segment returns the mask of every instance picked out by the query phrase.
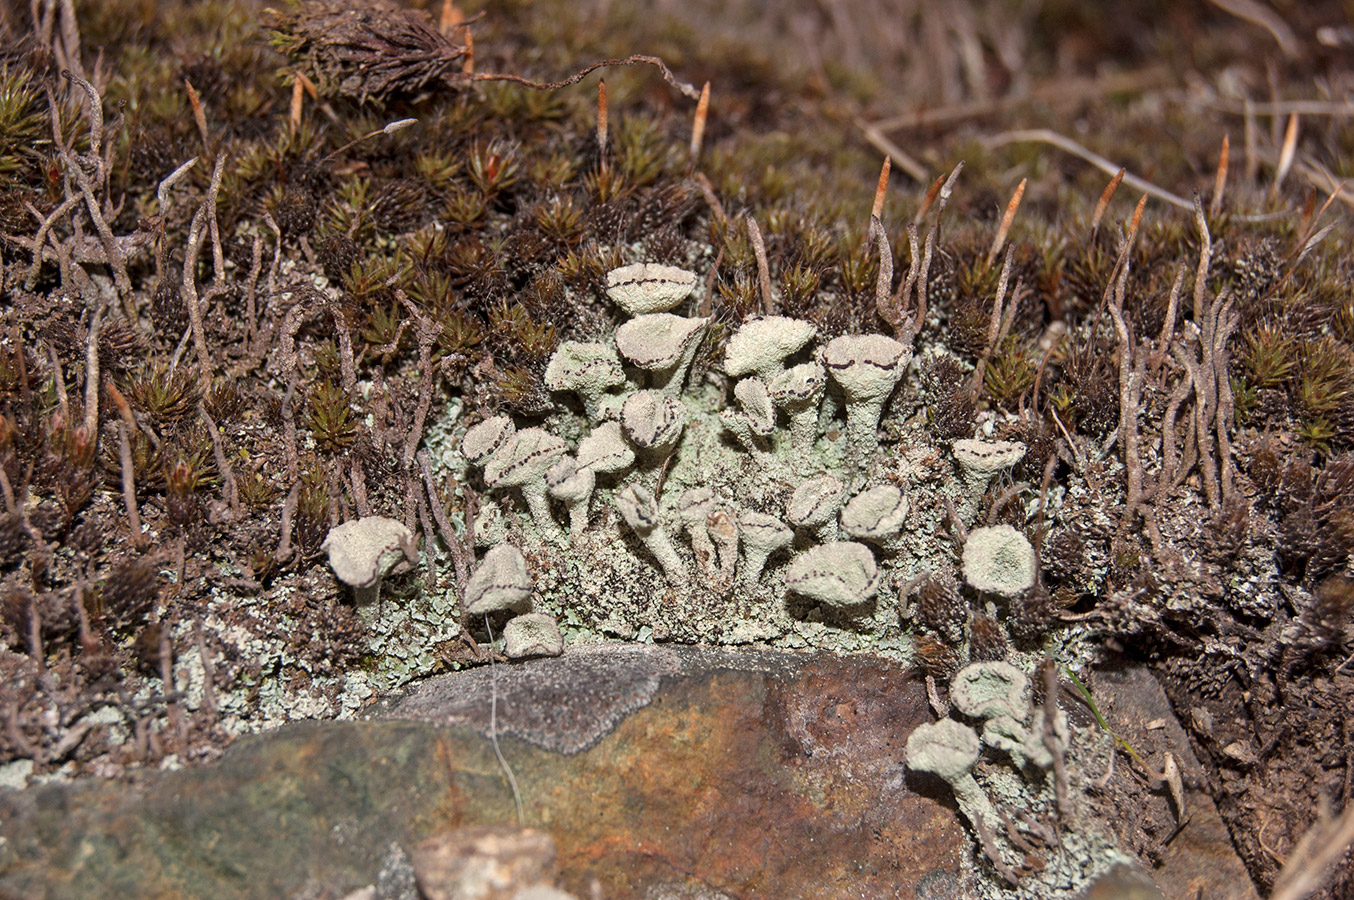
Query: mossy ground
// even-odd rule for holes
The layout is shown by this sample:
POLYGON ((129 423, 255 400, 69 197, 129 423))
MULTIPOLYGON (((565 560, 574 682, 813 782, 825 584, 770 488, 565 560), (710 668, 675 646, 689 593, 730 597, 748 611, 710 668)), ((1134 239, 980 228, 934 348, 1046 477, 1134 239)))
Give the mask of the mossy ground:
MULTIPOLYGON (((607 269, 643 259, 686 265, 709 282, 697 293, 725 336, 764 304, 744 213, 760 224, 778 311, 812 320, 822 336, 887 329, 873 306, 878 259, 866 238, 884 139, 897 159, 880 212, 899 281, 911 260, 906 232, 935 178, 966 162, 939 232, 915 363, 883 422, 885 458, 911 473, 920 560, 957 560, 943 522, 949 441, 979 432, 1027 443, 1026 461, 981 507, 998 518, 1024 530, 1041 551, 1042 586, 989 619, 982 600, 930 584, 904 605, 890 583, 865 624, 817 621, 766 591, 771 633, 729 627, 723 608, 698 610, 663 630, 665 589, 637 546, 604 546, 627 561, 617 585, 645 596, 645 607, 573 605, 564 573, 539 575, 545 601, 580 632, 690 641, 788 637, 838 649, 894 647, 938 675, 978 653, 1145 659, 1158 671, 1205 764, 1207 782, 1257 883, 1268 886, 1325 799, 1350 803, 1350 551, 1354 544, 1354 318, 1346 178, 1351 152, 1346 18, 1339 4, 1286 5, 1275 33, 1206 6, 989 3, 958 13, 925 2, 880 22, 869 4, 838 4, 835 16, 793 5, 639 10, 620 5, 496 4, 472 20, 475 70, 557 80, 596 59, 648 52, 714 97, 700 159, 688 156, 694 103, 646 67, 607 71, 609 138, 598 147, 595 80, 545 93, 506 83, 467 83, 463 28, 368 86, 305 31, 318 6, 284 7, 267 28, 256 4, 58 4, 37 24, 8 6, 0 17, 0 316, 0 424, 3 750, 11 772, 103 772, 212 757, 232 734, 289 718, 352 713, 375 689, 485 658, 484 633, 455 612, 455 563, 437 540, 430 503, 457 523, 476 477, 437 451, 428 490, 416 451, 446 449, 465 424, 501 410, 528 424, 568 421, 540 377, 557 342, 608 335, 621 319, 601 290, 607 269), (394 575, 377 610, 356 609, 330 576, 318 547, 331 524, 370 510, 405 520, 435 565, 394 575), (1066 150, 1069 139, 1162 189, 1146 202, 1119 305, 1113 291, 1120 240, 1143 188, 1127 178, 1090 227, 1110 174, 1066 150), (1008 238, 1019 303, 989 339, 1000 258, 989 252, 1007 199, 1027 183, 1008 238), (1212 247, 1209 269, 1196 284, 1202 238, 1189 201, 1198 194, 1212 247), (84 76, 99 96, 104 129, 96 148, 89 94, 61 70, 84 76), (1222 139, 1231 139, 1224 195, 1214 193, 1222 139), (160 182, 193 156, 199 162, 157 198, 160 182)), ((1351 885, 1348 862, 1328 896, 1351 885)), ((712 340, 697 370, 720 359, 712 340)))

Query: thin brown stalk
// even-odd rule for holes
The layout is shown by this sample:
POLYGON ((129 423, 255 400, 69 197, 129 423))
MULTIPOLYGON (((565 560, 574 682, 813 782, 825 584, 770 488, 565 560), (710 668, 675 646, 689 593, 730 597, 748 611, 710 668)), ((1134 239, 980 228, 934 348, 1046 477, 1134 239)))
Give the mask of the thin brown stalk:
POLYGON ((122 421, 118 421, 119 453, 123 497, 132 544, 140 550, 146 546, 147 538, 143 533, 136 495, 132 455, 126 424, 122 421))
POLYGON ((706 277, 705 290, 701 298, 699 306, 699 316, 708 318, 711 314, 712 297, 714 292, 714 286, 718 276, 719 268, 724 256, 724 248, 721 244, 718 250, 709 272, 706 277))
POLYGON ((1206 357, 1202 363, 1190 360, 1189 367, 1191 376, 1195 381, 1196 402, 1194 408, 1192 431, 1206 500, 1210 509, 1217 509, 1220 497, 1216 459, 1213 452, 1212 430, 1210 421, 1216 400, 1211 368, 1210 334, 1206 332, 1201 341, 1205 348, 1206 357))
POLYGON ((972 823, 979 836, 984 855, 989 859, 1003 879, 1012 886, 1018 885, 1019 881, 1015 873, 1005 861, 996 842, 992 828, 979 814, 973 814, 971 818, 972 823))
POLYGON ((465 21, 465 15, 457 6, 454 0, 443 0, 439 15, 438 26, 439 33, 445 37, 449 37, 453 32, 462 26, 465 21))
POLYGON ((269 270, 267 288, 270 295, 275 295, 277 291, 277 276, 280 265, 282 250, 282 233, 280 228, 269 212, 265 210, 262 217, 274 235, 274 255, 269 270))
POLYGON ((956 182, 964 167, 964 163, 961 159, 954 167, 942 185, 937 200, 937 211, 934 229, 938 241, 943 222, 944 211, 952 194, 956 182))
POLYGON ((596 139, 599 150, 600 158, 599 164, 602 171, 606 171, 608 162, 607 158, 608 136, 608 106, 605 80, 601 79, 598 84, 596 107, 596 139))
POLYGON ((429 512, 426 495, 420 491, 417 495, 417 513, 424 544, 423 557, 426 561, 427 571, 427 583, 440 591, 440 586, 438 579, 439 575, 433 545, 435 541, 435 534, 429 512))
POLYGON ((25 274, 24 283, 26 289, 32 290, 36 284, 40 269, 45 257, 42 251, 51 228, 83 199, 80 195, 71 195, 64 200, 50 213, 44 217, 36 208, 29 205, 29 210, 39 221, 39 227, 30 243, 33 256, 28 270, 25 274))
POLYGON ((898 340, 909 345, 915 336, 918 324, 912 317, 892 303, 891 288, 893 273, 893 262, 890 242, 879 218, 871 216, 870 234, 878 242, 879 248, 880 266, 876 284, 875 299, 876 310, 881 319, 889 324, 898 340))
POLYGON ((914 224, 920 225, 929 211, 940 191, 945 181, 945 175, 942 174, 935 179, 926 193, 914 217, 914 224))
POLYGON ((907 273, 900 281, 894 293, 893 304, 899 311, 905 311, 911 303, 912 292, 919 276, 921 257, 919 245, 919 233, 917 225, 913 223, 909 223, 906 229, 908 240, 909 264, 907 273))
POLYGON ((1117 336, 1116 354, 1119 378, 1120 398, 1119 438, 1123 451, 1126 479, 1126 504, 1128 513, 1123 521, 1129 522, 1141 503, 1143 496, 1143 480, 1138 423, 1138 404, 1141 383, 1145 373, 1145 359, 1138 358, 1135 371, 1135 342, 1125 317, 1127 279, 1131 268, 1130 260, 1146 199, 1144 194, 1136 209, 1120 248, 1116 277, 1107 290, 1110 300, 1108 308, 1117 336))
POLYGON ((1277 197, 1283 182, 1292 166, 1295 157, 1298 137, 1298 113, 1292 113, 1289 117, 1283 140, 1271 190, 1271 196, 1277 197))
POLYGON ((471 76, 475 73, 475 51, 473 34, 468 27, 464 30, 465 40, 465 45, 461 71, 462 75, 471 76))
POLYGON ((158 215, 163 218, 170 207, 170 190, 179 183, 198 162, 199 157, 193 157, 179 166, 159 183, 156 194, 158 215))
POLYGON ((104 303, 96 300, 95 309, 90 322, 87 340, 86 353, 85 402, 84 429, 91 440, 97 441, 99 408, 100 386, 98 342, 104 311, 104 303))
POLYGON ((365 517, 372 514, 372 508, 367 494, 365 482, 365 472, 358 458, 355 454, 350 461, 350 487, 359 517, 365 517))
MULTIPOLYGON (((1162 461, 1157 483, 1156 496, 1163 499, 1168 488, 1177 482, 1178 464, 1178 453, 1176 447, 1176 423, 1180 407, 1193 390, 1193 380, 1187 371, 1170 394, 1163 414, 1161 431, 1162 435, 1161 457, 1162 461)), ((1176 352, 1184 352, 1178 348, 1176 352)))
POLYGON ((1213 343, 1212 362, 1217 400, 1215 414, 1216 435, 1219 457, 1221 501, 1226 502, 1232 497, 1235 478, 1235 469, 1231 456, 1230 432, 1234 419, 1234 401, 1228 371, 1229 356, 1227 346, 1231 334, 1239 322, 1240 317, 1229 297, 1225 303, 1222 295, 1214 302, 1222 306, 1217 315, 1213 343))
POLYGON ((724 208, 714 191, 713 186, 703 172, 696 172, 693 177, 700 192, 707 205, 720 223, 726 223, 728 218, 724 208))
MULTIPOLYGON (((213 374, 211 358, 207 349, 201 299, 197 291, 196 270, 203 235, 207 228, 208 217, 215 215, 216 201, 224 171, 226 154, 221 152, 217 156, 207 196, 194 215, 189 231, 188 244, 184 256, 181 290, 188 311, 201 377, 209 384, 213 374)), ((213 260, 218 267, 215 274, 216 283, 220 286, 224 265, 213 260)), ((214 253, 219 252, 219 245, 214 248, 214 253)))
POLYGON ((1181 262, 1177 267, 1177 273, 1168 297, 1168 309, 1163 323, 1158 342, 1158 353, 1163 356, 1167 353, 1174 338, 1174 331, 1178 315, 1179 299, 1186 270, 1185 262, 1181 262))
POLYGON ((115 285, 121 298, 127 298, 132 292, 131 284, 121 246, 104 215, 92 181, 74 154, 63 151, 60 156, 68 173, 73 176, 85 203, 86 209, 94 225, 110 267, 113 271, 115 285))
MULTIPOLYGON (((79 25, 74 0, 61 0, 61 36, 59 57, 64 58, 64 64, 79 75, 84 75, 79 25)), ((53 45, 53 49, 57 50, 57 45, 53 45)))
POLYGON ((757 264, 759 285, 762 301, 763 310, 766 315, 772 315, 775 310, 774 300, 771 291, 769 268, 765 246, 760 229, 750 212, 745 217, 749 238, 753 248, 757 264))
POLYGON ((1111 179, 1102 193, 1095 208, 1090 225, 1090 236, 1093 241, 1104 215, 1108 208, 1111 201, 1126 173, 1126 169, 1121 167, 1111 179))
POLYGON ((52 366, 59 408, 63 422, 70 424, 70 412, 69 399, 63 371, 59 357, 53 344, 49 341, 45 341, 50 362, 52 366))
POLYGON ((889 183, 891 164, 890 158, 886 155, 883 160, 872 205, 871 220, 881 220, 889 183))
POLYGON ((1026 188, 1028 179, 1023 177, 1008 202, 986 259, 985 266, 990 267, 997 257, 1003 246, 1018 210, 1026 188))
POLYGON ((185 748, 187 736, 174 675, 173 650, 171 637, 172 623, 162 623, 159 634, 158 656, 159 672, 162 683, 162 691, 167 707, 170 725, 177 739, 177 746, 181 749, 185 748))
POLYGON ((1030 482, 1017 482, 1007 487, 999 494, 995 496, 985 516, 985 524, 990 525, 994 524, 1004 508, 1019 495, 1031 487, 1030 482))
POLYGON ((1213 194, 1210 206, 1210 215, 1215 218, 1220 214, 1225 190, 1228 171, 1230 154, 1229 145, 1229 136, 1224 134, 1222 141, 1216 172, 1213 194))
POLYGON ((262 255, 262 237, 256 234, 253 241, 251 266, 246 283, 246 349, 252 351, 257 337, 257 306, 256 299, 258 278, 261 271, 262 255))
POLYGON ((986 366, 996 347, 1002 320, 1003 305, 1005 300, 1013 259, 1013 247, 1007 249, 1004 262, 992 308, 984 348, 977 362, 970 384, 970 390, 976 394, 981 390, 986 366))
POLYGON ((1060 815, 1067 817, 1070 813, 1066 762, 1063 742, 1059 738, 1056 726, 1059 712, 1057 701, 1059 693, 1058 668, 1051 655, 1041 667, 1044 685, 1044 725, 1042 739, 1045 748, 1054 759, 1055 789, 1056 801, 1060 815))
POLYGON ((933 227, 928 234, 923 250, 921 268, 915 281, 916 289, 916 319, 917 327, 921 328, 925 323, 928 310, 928 301, 929 271, 939 227, 933 227))
POLYGON ((943 501, 946 511, 946 517, 956 542, 961 545, 968 541, 968 532, 953 503, 952 499, 947 495, 943 495, 943 501))
POLYGON ((294 73, 289 108, 288 123, 293 133, 299 129, 302 120, 304 91, 302 80, 303 76, 299 73, 294 73))
MULTIPOLYGON (((885 133, 912 130, 961 121, 1010 111, 1017 104, 1042 106, 1076 104, 1114 94, 1134 93, 1166 85, 1172 78, 1167 68, 1158 66, 1091 78, 1073 78, 1055 77, 1021 97, 1004 96, 987 100, 972 100, 938 106, 928 104, 923 108, 869 123, 871 127, 885 133)), ((924 183, 926 179, 916 179, 924 183)))
POLYGON ((1001 346, 1011 332, 1015 316, 1022 300, 1027 292, 1024 286, 1023 279, 1018 279, 1011 291, 1010 298, 1003 309, 1001 321, 994 348, 1001 346))
POLYGON ((299 495, 301 486, 299 480, 293 480, 293 484, 282 505, 279 543, 273 558, 279 563, 286 563, 293 554, 292 540, 293 528, 293 522, 299 501, 299 495))
POLYGON ((697 165, 700 157, 707 120, 710 98, 710 82, 706 81, 702 88, 693 120, 693 124, 689 150, 689 160, 692 167, 697 165))
POLYGON ((1194 222, 1200 238, 1199 262, 1196 270, 1193 294, 1193 316, 1196 323, 1202 323, 1204 317, 1205 301, 1207 293, 1207 277, 1211 260, 1212 245, 1210 231, 1199 200, 1196 194, 1194 205, 1194 222))
POLYGON ((1318 223, 1324 216, 1334 201, 1342 194, 1345 182, 1341 181, 1330 190, 1326 199, 1322 205, 1299 231, 1300 236, 1297 242, 1299 248, 1298 259, 1309 250, 1314 240, 1312 233, 1318 223))
POLYGON ((396 298, 417 322, 417 334, 420 369, 422 373, 419 402, 406 441, 402 458, 402 468, 407 472, 413 464, 418 444, 422 439, 424 426, 431 403, 434 371, 431 362, 431 350, 440 332, 440 328, 414 305, 402 290, 396 289, 396 298))
MULTIPOLYGON (((1329 117, 1341 119, 1354 117, 1354 102, 1346 100, 1322 100, 1306 99, 1282 100, 1271 102, 1249 103, 1249 108, 1255 116, 1284 117, 1294 113, 1309 117, 1329 117)), ((1247 101, 1229 101, 1218 98, 1207 104, 1210 108, 1233 115, 1244 115, 1248 107, 1247 101)))
POLYGON ((463 589, 468 579, 473 560, 472 548, 456 532, 437 493, 432 474, 429 456, 427 450, 421 450, 418 455, 418 461, 422 472, 425 488, 433 517, 442 538, 448 549, 456 576, 458 596, 463 589))
POLYGON ((224 450, 224 442, 214 421, 207 411, 205 404, 199 403, 199 414, 207 429, 212 445, 215 462, 222 478, 226 502, 233 518, 238 517, 240 512, 237 482, 227 456, 224 450))
POLYGON ((297 434, 294 410, 296 399, 296 390, 299 380, 296 371, 291 371, 287 389, 281 401, 280 410, 283 426, 283 431, 285 458, 289 480, 296 480, 299 476, 299 454, 297 448, 297 434))
POLYGON ((185 78, 184 83, 193 113, 194 120, 198 129, 205 153, 212 154, 212 149, 204 109, 199 95, 189 80, 185 78))

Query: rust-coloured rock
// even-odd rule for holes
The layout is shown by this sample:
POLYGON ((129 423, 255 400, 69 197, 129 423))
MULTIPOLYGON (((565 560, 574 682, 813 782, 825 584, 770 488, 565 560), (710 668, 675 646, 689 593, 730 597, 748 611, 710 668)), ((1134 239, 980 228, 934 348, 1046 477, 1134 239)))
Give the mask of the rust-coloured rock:
MULTIPOLYGON (((583 745, 622 709, 634 709, 571 768, 539 765, 528 748, 510 754, 531 823, 541 822, 557 838, 564 886, 582 896, 595 876, 608 896, 640 896, 653 885, 696 886, 738 897, 909 898, 917 878, 935 869, 957 870, 969 843, 951 810, 904 788, 903 747, 912 728, 930 718, 924 691, 900 666, 877 658, 651 648, 630 648, 626 676, 606 677, 618 660, 614 653, 573 652, 560 660, 575 672, 551 684, 567 668, 498 669, 499 732, 547 745, 539 719, 552 711, 522 706, 525 697, 554 697, 568 685, 588 689, 593 705, 574 712, 553 738, 570 747, 583 745)), ((487 728, 488 703, 462 678, 431 682, 394 710, 394 715, 413 715, 487 728)), ((485 683, 491 673, 482 670, 473 674, 485 683)))
POLYGON ((955 878, 971 845, 950 807, 907 790, 901 751, 912 728, 929 718, 923 688, 895 663, 869 657, 609 646, 571 649, 562 657, 444 676, 377 714, 423 720, 298 725, 240 742, 213 767, 151 776, 136 788, 109 782, 56 786, 0 795, 0 897, 167 896, 230 898, 343 895, 373 883, 393 844, 408 849, 451 829, 517 824, 511 793, 485 734, 495 706, 500 746, 522 792, 526 824, 555 839, 560 887, 590 897, 595 879, 605 897, 720 894, 742 898, 912 898, 918 881, 955 878))

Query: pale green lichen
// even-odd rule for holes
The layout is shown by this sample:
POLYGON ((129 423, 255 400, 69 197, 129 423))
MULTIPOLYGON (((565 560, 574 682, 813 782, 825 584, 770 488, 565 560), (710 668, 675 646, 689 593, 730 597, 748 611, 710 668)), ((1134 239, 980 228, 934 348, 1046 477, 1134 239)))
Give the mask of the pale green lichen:
POLYGON ((1015 597, 1032 588, 1037 578, 1037 556, 1028 539, 1012 526, 1003 524, 974 529, 969 535, 963 549, 963 571, 966 582, 975 589, 1005 597, 1015 597))

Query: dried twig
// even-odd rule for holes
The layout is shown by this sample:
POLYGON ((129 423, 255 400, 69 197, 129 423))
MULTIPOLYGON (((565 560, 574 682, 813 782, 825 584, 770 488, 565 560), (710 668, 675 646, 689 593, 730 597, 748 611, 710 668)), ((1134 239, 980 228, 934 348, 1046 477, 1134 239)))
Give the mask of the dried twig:
POLYGON ((1290 60, 1298 58, 1301 52, 1301 43, 1292 29, 1273 9, 1257 0, 1208 0, 1212 5, 1240 19, 1260 27, 1269 32, 1276 42, 1284 56, 1290 60))
POLYGON ((918 183, 926 183, 929 177, 926 167, 887 137, 883 130, 875 125, 859 118, 855 121, 867 141, 902 171, 918 183))
POLYGON ((598 69, 603 68, 649 65, 658 69, 664 81, 692 100, 699 100, 699 92, 690 84, 679 81, 663 61, 659 57, 644 55, 633 55, 623 58, 610 58, 591 64, 563 80, 552 82, 539 82, 516 75, 495 73, 479 73, 457 81, 503 81, 522 85, 537 90, 556 90, 579 82, 598 69))
MULTIPOLYGON (((1086 161, 1107 174, 1113 175, 1122 168, 1071 139, 1049 129, 1025 129, 1005 132, 985 139, 984 144, 990 148, 1011 143, 1032 142, 1048 144, 1086 161)), ((1132 174, 1125 173, 1122 181, 1129 186, 1183 209, 1191 209, 1191 202, 1132 174)))

